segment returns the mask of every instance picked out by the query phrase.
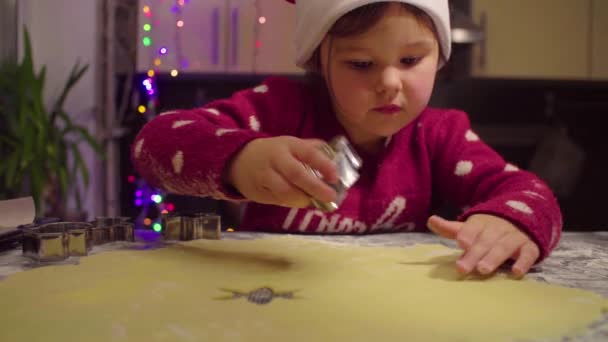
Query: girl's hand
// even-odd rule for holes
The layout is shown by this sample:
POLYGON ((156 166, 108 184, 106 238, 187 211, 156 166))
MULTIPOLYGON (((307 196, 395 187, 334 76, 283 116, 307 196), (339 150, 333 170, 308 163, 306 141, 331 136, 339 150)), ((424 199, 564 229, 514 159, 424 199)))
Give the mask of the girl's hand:
POLYGON ((427 225, 436 234, 457 241, 460 247, 464 249, 464 253, 457 262, 457 267, 460 272, 467 274, 476 269, 480 273, 485 275, 493 272, 508 259, 512 259, 516 261, 512 267, 512 273, 517 277, 523 277, 537 260, 540 254, 539 248, 528 236, 508 221, 492 215, 478 214, 469 217, 465 222, 449 221, 434 215, 428 219, 427 225))
POLYGON ((336 201, 337 192, 305 168, 303 164, 306 164, 320 172, 324 179, 333 184, 337 181, 337 171, 334 164, 322 151, 319 147, 326 143, 320 140, 312 139, 303 139, 287 136, 282 137, 262 138, 252 140, 236 155, 227 170, 226 179, 228 183, 232 185, 244 196, 250 200, 261 203, 300 208, 309 207, 311 203, 311 197, 324 201, 336 201))

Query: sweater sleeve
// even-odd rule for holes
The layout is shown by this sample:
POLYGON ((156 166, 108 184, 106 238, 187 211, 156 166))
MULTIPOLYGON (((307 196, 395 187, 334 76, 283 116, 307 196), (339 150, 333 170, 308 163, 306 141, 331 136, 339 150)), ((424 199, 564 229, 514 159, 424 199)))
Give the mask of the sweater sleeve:
POLYGON ((464 212, 458 220, 465 220, 470 216, 476 214, 490 214, 508 220, 530 236, 540 249, 541 255, 538 261, 544 259, 557 244, 561 236, 562 218, 558 203, 549 187, 535 175, 504 161, 502 157, 480 139, 471 129, 469 119, 464 112, 452 110, 440 113, 436 118, 439 122, 433 123, 430 143, 432 154, 434 188, 444 199, 462 207, 464 212))
POLYGON ((296 82, 280 78, 269 78, 257 87, 237 92, 230 98, 214 101, 203 107, 189 110, 176 110, 162 113, 147 123, 138 134, 132 147, 131 158, 137 171, 150 184, 175 194, 210 197, 218 199, 245 200, 237 191, 222 181, 225 168, 234 155, 251 140, 258 138, 291 133, 290 125, 297 120, 301 89, 296 82))

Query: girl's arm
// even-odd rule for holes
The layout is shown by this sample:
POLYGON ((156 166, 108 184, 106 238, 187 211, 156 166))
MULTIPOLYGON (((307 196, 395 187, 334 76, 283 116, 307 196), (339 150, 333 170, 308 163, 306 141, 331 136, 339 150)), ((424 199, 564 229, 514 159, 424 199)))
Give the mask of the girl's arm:
POLYGON ((297 83, 286 79, 269 78, 262 85, 235 93, 231 98, 215 101, 202 108, 170 111, 161 114, 146 124, 138 134, 132 147, 132 160, 136 169, 146 181, 171 193, 198 196, 209 196, 218 199, 240 200, 244 198, 235 189, 225 183, 225 171, 234 155, 252 140, 258 138, 293 133, 301 111, 292 110, 301 107, 301 86, 297 83))
POLYGON ((559 206, 552 192, 546 184, 536 176, 504 161, 502 157, 487 145, 471 130, 469 120, 466 114, 460 111, 444 111, 428 118, 437 122, 424 123, 425 127, 432 127, 428 136, 433 166, 434 192, 439 193, 441 197, 463 208, 464 212, 458 219, 464 221, 474 214, 489 214, 507 220, 528 235, 537 245, 540 251, 539 261, 546 257, 559 241, 562 228, 562 219, 559 206))

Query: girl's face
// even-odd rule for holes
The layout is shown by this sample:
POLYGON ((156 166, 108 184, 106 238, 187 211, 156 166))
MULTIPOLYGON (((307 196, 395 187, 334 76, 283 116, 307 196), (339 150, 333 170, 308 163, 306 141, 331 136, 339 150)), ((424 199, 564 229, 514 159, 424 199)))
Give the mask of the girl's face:
POLYGON ((378 151, 385 138, 394 134, 413 120, 427 105, 431 95, 438 65, 439 51, 438 42, 431 28, 402 7, 397 3, 392 3, 386 10, 382 18, 366 32, 355 36, 326 38, 321 45, 321 63, 322 73, 332 93, 333 104, 338 120, 343 126, 354 144, 370 152, 378 151))

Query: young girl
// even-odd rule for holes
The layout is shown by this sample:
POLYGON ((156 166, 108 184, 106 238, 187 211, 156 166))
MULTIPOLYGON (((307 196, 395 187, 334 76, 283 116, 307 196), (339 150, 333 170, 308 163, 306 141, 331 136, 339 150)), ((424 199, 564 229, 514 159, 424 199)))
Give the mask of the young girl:
POLYGON ((525 275, 533 264, 545 258, 557 244, 561 233, 561 213, 551 190, 534 175, 507 163, 472 131, 466 114, 460 111, 427 107, 437 71, 448 59, 451 51, 448 0, 407 0, 386 2, 370 0, 297 0, 297 63, 312 74, 310 81, 300 82, 272 77, 257 87, 235 93, 230 99, 218 100, 202 108, 167 112, 150 121, 139 134, 133 146, 133 160, 137 169, 146 180, 173 193, 248 202, 240 229, 292 233, 351 234, 402 231, 424 231, 426 226, 437 234, 456 240, 464 252, 456 265, 461 272, 491 273, 509 259, 514 260, 512 271, 515 276, 525 275), (363 160, 360 177, 335 212, 324 212, 311 207, 311 198, 329 202, 336 199, 336 191, 305 168, 303 163, 317 170, 330 183, 337 180, 337 169, 319 147, 337 135, 346 136, 363 160), (454 222, 430 214, 446 200, 464 209, 463 214, 454 222))

